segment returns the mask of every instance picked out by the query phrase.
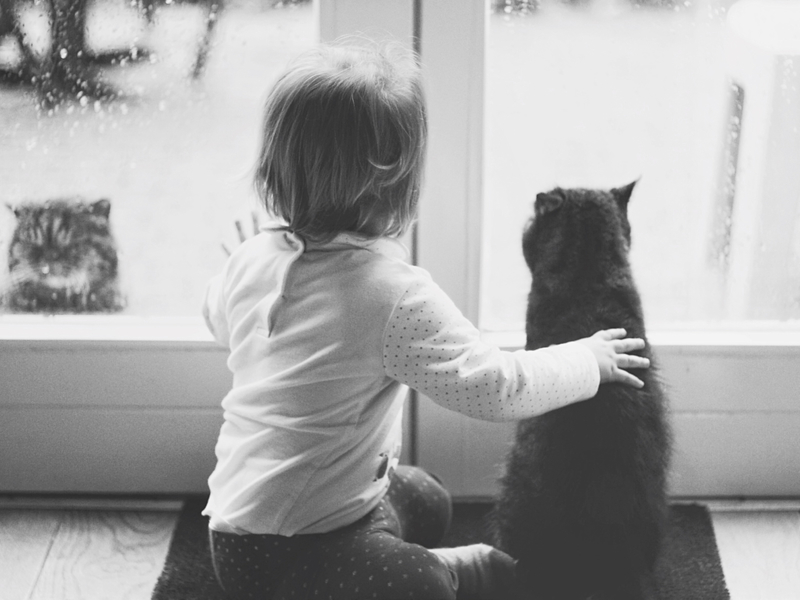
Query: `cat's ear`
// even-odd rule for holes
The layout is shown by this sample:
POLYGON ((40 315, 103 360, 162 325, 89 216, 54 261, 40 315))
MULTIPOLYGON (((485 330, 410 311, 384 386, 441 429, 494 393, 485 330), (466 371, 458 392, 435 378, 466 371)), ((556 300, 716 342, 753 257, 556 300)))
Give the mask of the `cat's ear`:
POLYGON ((91 213, 94 215, 103 217, 107 219, 110 213, 110 201, 107 199, 101 199, 91 204, 91 213))
POLYGON ((626 211, 633 189, 640 179, 638 179, 625 186, 611 190, 618 204, 623 211, 626 211))
POLYGON ((534 208, 536 216, 541 216, 556 211, 563 204, 563 198, 559 196, 549 193, 539 193, 536 197, 534 208))
POLYGON ((16 218, 20 218, 20 208, 9 203, 5 203, 5 206, 13 213, 16 218))

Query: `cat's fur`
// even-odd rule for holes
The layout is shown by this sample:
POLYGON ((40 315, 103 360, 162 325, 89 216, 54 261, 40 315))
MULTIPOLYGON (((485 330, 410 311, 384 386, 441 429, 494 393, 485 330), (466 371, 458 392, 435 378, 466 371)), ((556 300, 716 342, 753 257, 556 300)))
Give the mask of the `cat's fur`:
POLYGON ((18 312, 78 313, 120 311, 125 305, 118 288, 118 256, 109 221, 110 203, 105 199, 89 202, 75 198, 67 198, 21 204, 11 208, 16 218, 16 225, 8 251, 9 283, 4 295, 4 302, 8 310, 18 312))
MULTIPOLYGON (((493 516, 498 546, 519 560, 517 574, 526 598, 541 600, 637 600, 657 598, 652 572, 664 528, 667 505, 665 489, 670 450, 670 434, 665 412, 665 397, 654 369, 632 371, 646 383, 642 390, 618 383, 603 383, 595 397, 519 423, 493 516)), ((630 228, 626 210, 634 184, 608 191, 557 188, 537 196, 534 216, 523 235, 523 253, 533 277, 527 313, 527 349, 533 349, 587 337, 602 329, 624 327, 629 337, 646 338, 642 309, 629 264, 630 228)), ((640 354, 652 359, 649 344, 640 354)))

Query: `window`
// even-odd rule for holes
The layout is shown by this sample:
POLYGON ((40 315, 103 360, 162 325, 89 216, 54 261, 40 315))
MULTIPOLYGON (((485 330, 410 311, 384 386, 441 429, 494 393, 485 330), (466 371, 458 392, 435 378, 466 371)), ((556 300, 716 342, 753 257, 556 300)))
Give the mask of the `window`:
MULTIPOLYGON (((794 375, 800 356, 797 273, 798 205, 800 147, 799 14, 793 2, 707 0, 682 2, 590 1, 442 1, 422 3, 422 51, 430 103, 431 137, 425 194, 421 202, 419 253, 421 262, 491 342, 512 350, 524 345, 523 319, 530 278, 521 256, 520 239, 536 193, 554 186, 619 186, 641 177, 630 205, 633 234, 632 260, 649 324, 649 335, 670 390, 676 442, 672 493, 683 495, 792 495, 800 488, 789 457, 798 451, 795 431, 800 422, 794 375)), ((423 465, 447 478, 455 495, 491 495, 513 427, 459 419, 427 402, 419 403, 419 456, 423 465)))
POLYGON ((534 194, 556 187, 620 187, 639 178, 630 207, 634 239, 631 259, 649 318, 656 321, 706 320, 719 314, 716 271, 706 267, 707 213, 711 206, 720 153, 725 86, 725 10, 700 10, 696 5, 620 2, 575 4, 545 1, 533 12, 496 12, 489 17, 486 64, 484 246, 486 254, 481 319, 489 329, 519 328, 529 282, 519 249, 521 225, 531 217, 534 194))
MULTIPOLYGON (((126 301, 122 314, 140 316, 198 316, 206 281, 222 267, 225 257, 220 242, 235 242, 234 219, 243 219, 248 227, 254 204, 250 172, 256 158, 263 102, 271 83, 289 59, 318 40, 316 8, 309 0, 266 1, 254 0, 162 0, 70 0, 68 15, 54 22, 47 2, 3 2, 1 18, 14 26, 0 31, 0 66, 5 74, 0 86, 0 198, 10 206, 79 196, 90 202, 105 198, 109 201, 111 226, 119 258, 119 288, 126 301)), ((8 290, 7 251, 16 222, 12 211, 0 208, 3 282, 8 290)), ((81 278, 81 271, 90 268, 62 256, 59 260, 70 270, 64 277, 81 278)), ((54 278, 56 267, 20 264, 16 274, 20 278, 26 268, 46 268, 54 278)))
MULTIPOLYGON (((796 36, 785 22, 798 19, 796 8, 780 3, 734 2, 579 2, 575 1, 495 2, 482 30, 476 2, 472 43, 447 57, 470 56, 460 61, 473 86, 451 94, 441 110, 450 110, 459 101, 474 132, 469 141, 472 164, 462 174, 483 191, 462 214, 471 240, 482 239, 478 250, 473 241, 458 248, 470 259, 468 296, 481 298, 462 305, 489 333, 520 329, 530 280, 520 252, 521 230, 531 214, 534 195, 555 186, 614 187, 639 179, 630 208, 634 239, 631 258, 649 321, 659 328, 718 326, 723 323, 759 320, 791 321, 800 317, 797 191, 800 179, 791 164, 799 159, 797 125, 800 101, 796 36), (471 123, 477 114, 483 115, 482 129, 471 123)), ((423 48, 448 43, 425 38, 423 48)), ((450 208, 451 222, 457 223, 458 213, 450 208)))

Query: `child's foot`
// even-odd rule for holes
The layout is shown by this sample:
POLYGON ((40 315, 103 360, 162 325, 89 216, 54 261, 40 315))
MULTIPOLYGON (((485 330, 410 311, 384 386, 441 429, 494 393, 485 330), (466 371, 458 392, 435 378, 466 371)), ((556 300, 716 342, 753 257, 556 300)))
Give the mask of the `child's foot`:
POLYGON ((431 549, 446 565, 457 580, 457 600, 507 600, 515 597, 515 560, 508 555, 486 544, 477 544, 452 548, 431 549))

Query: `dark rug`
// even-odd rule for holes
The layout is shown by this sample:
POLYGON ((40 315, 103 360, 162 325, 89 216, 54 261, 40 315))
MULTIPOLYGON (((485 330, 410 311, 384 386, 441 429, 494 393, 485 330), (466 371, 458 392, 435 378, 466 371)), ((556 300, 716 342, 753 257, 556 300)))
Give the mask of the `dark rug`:
MULTIPOLYGON (((669 533, 656 570, 661 600, 729 600, 717 548, 710 516, 706 508, 698 505, 676 504, 671 507, 669 533)), ((223 600, 224 596, 216 583, 210 559, 206 518, 201 515, 206 499, 194 497, 187 500, 179 517, 162 573, 152 595, 152 600, 223 600)), ((490 506, 486 504, 458 504, 454 505, 454 516, 451 528, 442 545, 454 546, 491 541, 485 522, 490 506)))

